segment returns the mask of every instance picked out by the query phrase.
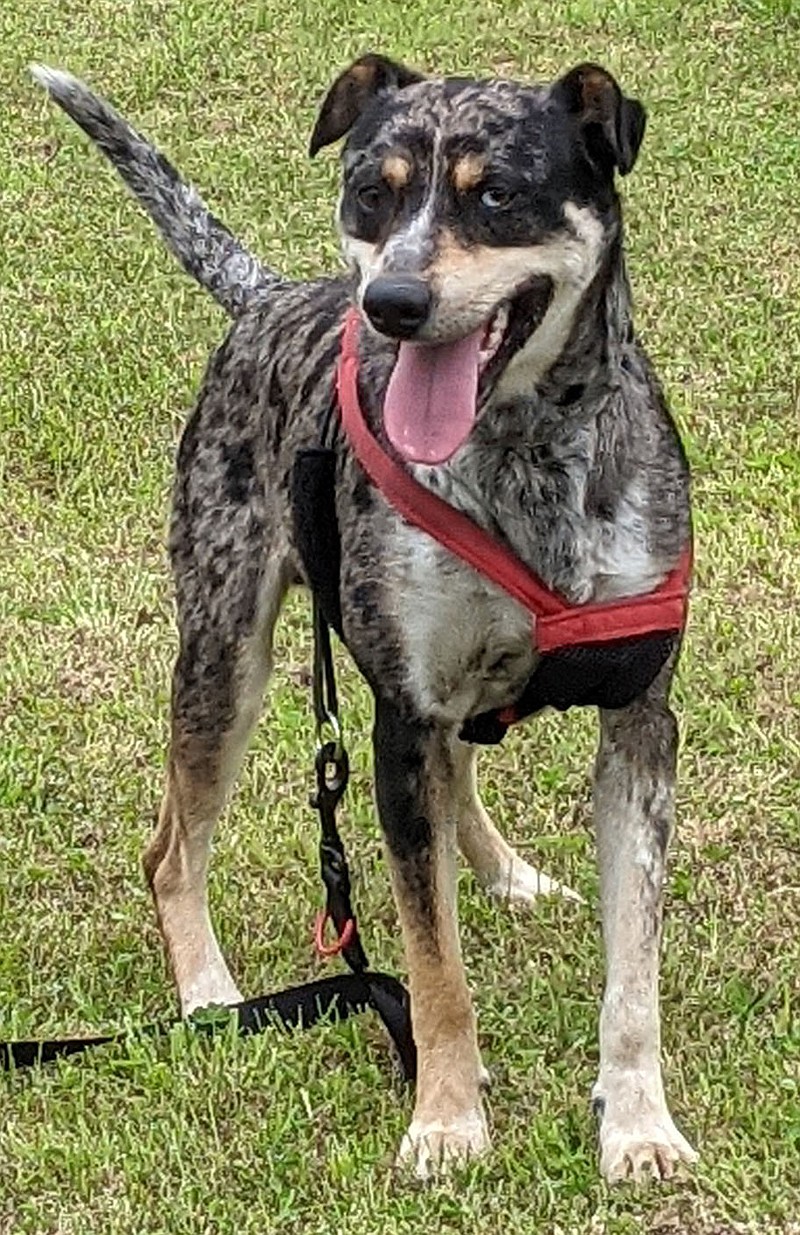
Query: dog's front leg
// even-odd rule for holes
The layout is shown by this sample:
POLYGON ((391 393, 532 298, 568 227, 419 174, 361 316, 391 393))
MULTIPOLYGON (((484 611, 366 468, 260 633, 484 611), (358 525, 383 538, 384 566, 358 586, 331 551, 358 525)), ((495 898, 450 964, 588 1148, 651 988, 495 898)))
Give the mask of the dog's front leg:
POLYGON ((608 1181, 669 1177, 680 1160, 692 1161, 697 1155, 676 1128, 666 1104, 661 1074, 658 974, 666 851, 672 824, 678 725, 667 704, 663 680, 639 701, 622 711, 601 713, 601 739, 595 774, 595 819, 600 868, 604 944, 606 955, 606 982, 600 1024, 600 1073, 592 1096, 600 1122, 601 1171, 608 1181))
POLYGON ((400 1157, 413 1163, 418 1175, 424 1179, 449 1162, 462 1160, 488 1149, 488 1134, 480 1096, 482 1074, 473 1009, 462 962, 458 932, 456 897, 456 821, 452 812, 454 772, 449 734, 385 698, 377 700, 374 736, 377 804, 386 840, 393 886, 403 932, 411 996, 413 1029, 418 1053, 417 1095, 413 1120, 401 1146, 400 1157))

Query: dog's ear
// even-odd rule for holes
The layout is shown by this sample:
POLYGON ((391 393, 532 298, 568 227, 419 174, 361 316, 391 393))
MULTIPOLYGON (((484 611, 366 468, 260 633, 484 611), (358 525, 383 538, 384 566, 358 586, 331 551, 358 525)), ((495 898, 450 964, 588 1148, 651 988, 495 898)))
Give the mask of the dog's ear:
POLYGON ((312 157, 323 147, 336 141, 347 133, 370 100, 380 93, 392 88, 403 88, 411 84, 424 80, 424 76, 384 57, 374 54, 369 54, 357 60, 337 78, 324 99, 310 140, 309 152, 312 157))
POLYGON ((557 82, 553 93, 566 107, 568 111, 577 116, 582 127, 587 150, 592 160, 611 169, 615 166, 621 175, 627 175, 634 166, 643 137, 646 123, 646 111, 639 101, 625 97, 613 76, 599 65, 586 63, 578 66, 557 82))

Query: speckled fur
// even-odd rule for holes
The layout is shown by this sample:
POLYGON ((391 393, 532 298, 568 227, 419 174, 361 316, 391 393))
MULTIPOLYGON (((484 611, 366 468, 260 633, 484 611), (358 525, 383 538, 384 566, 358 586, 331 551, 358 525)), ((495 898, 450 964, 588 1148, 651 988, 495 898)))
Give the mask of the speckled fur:
MULTIPOLYGON (((351 298, 364 290, 366 261, 386 270, 428 274, 436 293, 426 337, 435 339, 472 329, 475 311, 449 277, 454 259, 469 276, 508 280, 509 330, 481 379, 478 420, 467 442, 443 466, 414 468, 418 478, 505 542, 548 583, 574 602, 638 594, 655 587, 677 561, 691 533, 687 464, 657 381, 633 328, 614 173, 631 170, 644 127, 644 114, 601 70, 585 65, 551 87, 427 79, 379 57, 366 57, 341 76, 326 98, 312 139, 312 152, 346 134, 341 226, 352 269, 347 275, 301 283, 284 280, 252 257, 211 214, 161 155, 79 81, 47 69, 36 73, 52 95, 102 149, 157 224, 186 270, 210 290, 235 320, 210 362, 178 454, 170 540, 181 642, 174 680, 171 754, 165 805, 145 862, 185 1008, 237 997, 208 920, 205 883, 209 834, 235 776, 268 674, 270 634, 284 593, 304 572, 292 542, 290 477, 297 450, 317 444, 331 408, 340 325, 351 298), (470 176, 448 171, 465 153, 525 179, 526 205, 499 225, 483 212, 470 176), (394 185, 405 194, 380 226, 363 223, 352 187, 388 159, 404 160, 394 185)), ((346 644, 375 694, 378 800, 406 942, 421 1068, 415 1117, 402 1151, 424 1175, 446 1160, 484 1151, 488 1141, 480 1099, 480 1062, 455 922, 452 853, 460 811, 470 814, 471 851, 499 853, 503 838, 492 839, 456 735, 464 718, 516 700, 535 666, 528 616, 510 598, 400 519, 368 482, 337 433, 337 511, 342 541, 341 600, 346 644)), ((644 696, 624 712, 604 715, 595 789, 608 971, 596 1107, 601 1114, 601 1165, 608 1178, 668 1174, 693 1152, 675 1129, 665 1105, 658 1056, 657 964, 664 860, 671 823, 677 730, 667 702, 673 662, 644 696)), ((381 436, 380 407, 397 346, 371 329, 363 331, 361 392, 367 417, 381 436)))

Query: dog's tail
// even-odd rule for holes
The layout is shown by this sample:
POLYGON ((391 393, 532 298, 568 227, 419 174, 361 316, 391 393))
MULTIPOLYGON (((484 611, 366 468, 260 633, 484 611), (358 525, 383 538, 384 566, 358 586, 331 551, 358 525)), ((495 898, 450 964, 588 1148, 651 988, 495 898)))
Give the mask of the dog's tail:
POLYGON ((187 272, 214 296, 230 315, 236 317, 279 281, 279 276, 260 263, 209 210, 194 187, 185 181, 161 153, 135 130, 106 102, 75 77, 43 65, 32 65, 31 73, 58 104, 88 135, 106 155, 128 188, 154 221, 167 245, 187 272))

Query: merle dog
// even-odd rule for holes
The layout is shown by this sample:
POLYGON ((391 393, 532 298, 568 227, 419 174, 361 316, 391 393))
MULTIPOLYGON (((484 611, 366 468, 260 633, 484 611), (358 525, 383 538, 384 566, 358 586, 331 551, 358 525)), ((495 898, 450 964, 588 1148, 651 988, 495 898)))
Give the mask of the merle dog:
MULTIPOLYGON (((644 134, 645 113, 601 67, 583 64, 550 86, 427 77, 371 54, 344 71, 324 98, 311 141, 311 154, 345 136, 339 223, 349 274, 305 282, 290 282, 264 267, 238 243, 161 155, 103 101, 69 75, 39 67, 38 79, 108 156, 186 269, 227 309, 234 322, 211 362, 179 448, 170 541, 181 638, 173 684, 171 742, 161 817, 143 860, 184 1011, 241 999, 209 923, 206 889, 209 843, 262 705, 274 625, 288 587, 306 578, 294 538, 289 481, 297 452, 317 444, 331 405, 342 322, 351 302, 362 310, 360 388, 373 432, 418 480, 493 534, 574 605, 640 595, 656 588, 684 553, 691 538, 688 467, 659 386, 633 328, 615 176, 631 172, 644 134)), ((374 751, 377 802, 405 945, 419 1064, 415 1114, 399 1151, 422 1176, 489 1147, 475 1019, 460 954, 455 891, 457 846, 490 890, 522 899, 559 887, 516 856, 486 815, 476 788, 474 746, 460 739, 465 721, 518 700, 537 665, 529 614, 503 591, 402 518, 368 480, 341 432, 336 432, 336 510, 341 540, 339 599, 344 640, 375 696, 374 751)), ((677 731, 668 700, 679 640, 648 687, 622 709, 601 708, 594 795, 606 968, 595 1106, 600 1118, 601 1170, 607 1179, 665 1177, 695 1156, 668 1112, 661 1078, 658 973, 666 847, 672 827, 677 731)))

